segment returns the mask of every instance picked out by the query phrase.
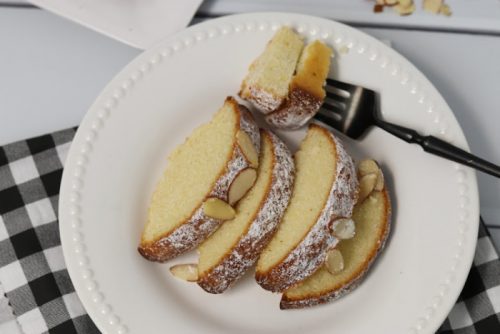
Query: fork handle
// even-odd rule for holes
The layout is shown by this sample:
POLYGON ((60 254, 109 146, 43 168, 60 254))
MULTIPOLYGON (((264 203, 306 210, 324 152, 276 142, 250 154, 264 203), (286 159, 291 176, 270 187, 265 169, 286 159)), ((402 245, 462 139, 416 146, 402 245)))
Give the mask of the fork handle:
POLYGON ((433 136, 423 136, 414 130, 377 119, 376 121, 376 125, 399 138, 404 140, 409 143, 414 143, 418 144, 427 152, 456 162, 476 169, 500 178, 500 166, 494 164, 471 154, 459 148, 433 136))

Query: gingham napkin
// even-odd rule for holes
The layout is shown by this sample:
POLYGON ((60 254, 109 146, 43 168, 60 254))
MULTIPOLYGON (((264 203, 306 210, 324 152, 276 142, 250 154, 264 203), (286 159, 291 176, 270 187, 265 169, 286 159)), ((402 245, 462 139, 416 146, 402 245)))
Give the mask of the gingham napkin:
MULTIPOLYGON (((5 296, 0 297, 0 333, 47 333, 99 333, 80 303, 66 270, 59 238, 57 215, 58 195, 63 166, 75 129, 70 129, 0 147, 0 292, 5 290, 5 296)), ((489 334, 500 333, 500 261, 486 230, 481 222, 474 263, 464 288, 455 306, 438 332, 442 334, 489 334)))
POLYGON ((40 333, 99 333, 82 306, 76 294, 66 269, 60 243, 57 216, 58 197, 63 165, 71 141, 75 132, 74 128, 0 147, 0 282, 12 309, 13 315, 19 326, 21 333, 29 334, 40 333))

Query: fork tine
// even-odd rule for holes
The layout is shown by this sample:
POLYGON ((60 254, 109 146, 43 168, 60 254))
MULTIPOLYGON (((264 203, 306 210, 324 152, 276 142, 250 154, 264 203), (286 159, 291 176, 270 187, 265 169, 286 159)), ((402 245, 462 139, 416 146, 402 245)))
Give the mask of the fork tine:
POLYGON ((326 81, 328 86, 329 85, 335 87, 335 88, 347 91, 349 93, 356 87, 355 85, 351 85, 351 84, 336 80, 331 78, 327 78, 326 81))
POLYGON ((339 94, 335 94, 335 92, 333 92, 326 90, 326 97, 339 102, 342 103, 346 104, 350 99, 350 96, 343 96, 339 94))
POLYGON ((332 100, 331 101, 325 100, 321 107, 321 108, 340 115, 343 114, 346 108, 346 104, 338 101, 332 100))
POLYGON ((329 111, 320 109, 318 113, 313 118, 331 127, 341 131, 342 127, 343 127, 342 123, 342 119, 339 115, 329 111))

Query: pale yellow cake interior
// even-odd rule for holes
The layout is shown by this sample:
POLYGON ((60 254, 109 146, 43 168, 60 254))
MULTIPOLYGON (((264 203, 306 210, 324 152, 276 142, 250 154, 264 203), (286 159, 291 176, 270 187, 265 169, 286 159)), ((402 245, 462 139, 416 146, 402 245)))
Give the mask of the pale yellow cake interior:
POLYGON ((235 101, 227 100, 224 105, 214 116, 210 122, 195 129, 186 141, 175 149, 169 157, 166 169, 154 192, 149 210, 147 223, 142 236, 142 243, 151 242, 172 230, 186 221, 202 203, 205 198, 211 191, 216 181, 224 170, 227 163, 231 158, 235 141, 236 133, 239 127, 239 115, 235 101))
POLYGON ((306 299, 310 297, 317 296, 336 290, 343 286, 361 273, 365 268, 367 264, 376 254, 381 236, 384 234, 387 227, 387 214, 388 200, 383 192, 374 192, 365 200, 354 208, 353 219, 356 224, 356 233, 354 238, 341 241, 337 248, 343 256, 344 262, 344 270, 339 273, 334 275, 329 273, 323 266, 311 276, 301 283, 285 291, 285 297, 294 300, 306 299))
POLYGON ((336 151, 335 144, 326 129, 313 125, 309 129, 305 138, 301 144, 299 150, 295 155, 296 178, 290 202, 276 234, 260 256, 257 266, 257 272, 265 272, 284 259, 301 241, 316 222, 327 201, 331 187, 336 176, 336 151))
POLYGON ((332 53, 332 50, 322 42, 316 40, 305 47, 301 55, 296 69, 296 73, 292 80, 292 86, 297 85, 306 90, 321 100, 325 97, 325 92, 323 88, 330 68, 330 61, 332 53))
POLYGON ((268 44, 265 50, 251 65, 247 76, 243 82, 242 91, 242 97, 246 98, 253 94, 247 89, 251 86, 270 93, 274 96, 283 98, 288 95, 288 89, 304 44, 300 36, 287 27, 279 29, 268 44))
POLYGON ((198 270, 200 275, 202 275, 220 262, 226 254, 230 253, 232 249, 245 234, 259 211, 262 203, 267 196, 272 179, 272 170, 274 165, 273 150, 273 146, 270 138, 265 132, 261 132, 261 149, 257 179, 251 190, 238 203, 236 210, 237 214, 235 218, 224 222, 217 231, 199 246, 199 259, 198 270))

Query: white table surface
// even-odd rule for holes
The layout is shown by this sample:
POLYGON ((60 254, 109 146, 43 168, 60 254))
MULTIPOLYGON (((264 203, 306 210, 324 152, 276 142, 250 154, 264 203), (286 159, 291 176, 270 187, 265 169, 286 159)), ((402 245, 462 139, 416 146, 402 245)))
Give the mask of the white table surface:
MULTIPOLYGON (((137 55, 139 51, 45 11, 33 8, 18 8, 0 7, 0 145, 30 137, 77 125, 94 99, 108 81, 126 64, 137 55)), ((393 47, 415 64, 436 86, 451 106, 464 130, 474 153, 500 164, 500 133, 497 129, 500 123, 500 36, 396 29, 366 28, 357 26, 362 30, 378 38, 390 40, 393 47)), ((500 180, 479 173, 479 184, 481 199, 481 212, 500 250, 500 180)))

